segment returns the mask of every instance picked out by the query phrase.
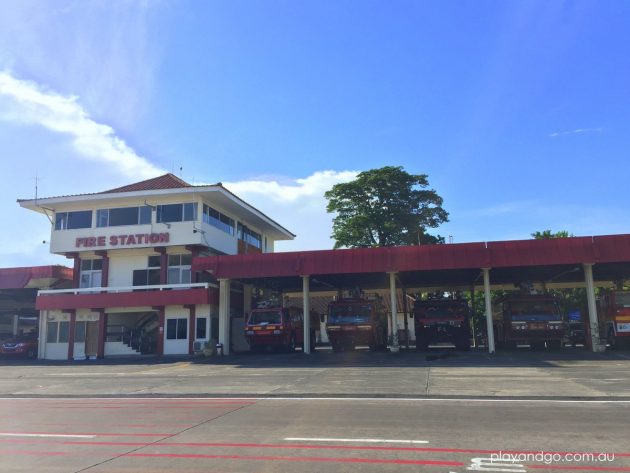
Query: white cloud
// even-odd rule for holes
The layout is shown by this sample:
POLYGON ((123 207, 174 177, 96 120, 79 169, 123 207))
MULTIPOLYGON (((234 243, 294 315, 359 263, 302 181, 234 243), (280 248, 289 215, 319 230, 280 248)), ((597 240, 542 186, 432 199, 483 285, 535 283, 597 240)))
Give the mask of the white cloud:
POLYGON ((580 128, 569 131, 557 132, 551 133, 547 136, 551 137, 555 137, 576 134, 601 133, 604 129, 600 127, 598 128, 580 128))
POLYGON ((324 193, 338 183, 352 181, 360 171, 342 171, 325 170, 315 172, 308 177, 291 179, 281 178, 258 178, 235 182, 223 182, 228 189, 249 202, 297 235, 296 239, 291 242, 279 242, 275 250, 284 251, 311 250, 331 248, 334 242, 330 237, 332 229, 332 215, 326 212, 327 201, 324 197, 324 193))
POLYGON ((92 120, 86 110, 80 105, 77 97, 61 95, 30 81, 19 80, 6 71, 0 73, 0 98, 4 97, 6 102, 0 114, 0 119, 28 125, 38 125, 50 131, 66 135, 70 138, 73 147, 79 156, 89 160, 102 162, 114 167, 127 177, 137 180, 153 177, 165 172, 139 155, 120 138, 110 126, 92 120))

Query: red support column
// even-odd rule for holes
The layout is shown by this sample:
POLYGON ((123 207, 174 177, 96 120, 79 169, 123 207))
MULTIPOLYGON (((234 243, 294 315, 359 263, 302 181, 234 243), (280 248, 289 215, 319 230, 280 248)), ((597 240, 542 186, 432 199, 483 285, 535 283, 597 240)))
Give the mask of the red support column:
POLYGON ((168 257, 166 251, 166 247, 157 247, 153 250, 160 254, 160 284, 163 285, 167 284, 168 257))
POLYGON ((102 264, 101 283, 101 287, 108 287, 109 271, 109 258, 107 250, 94 251, 96 255, 102 257, 102 264))
POLYGON ((164 335, 165 315, 165 310, 164 306, 159 306, 161 307, 157 307, 158 313, 158 329, 157 352, 158 355, 164 355, 164 341, 165 333, 164 335))
POLYGON ((81 261, 77 252, 72 252, 70 253, 66 253, 66 257, 74 260, 73 269, 73 288, 79 288, 80 284, 80 267, 81 261))
POLYGON ((76 310, 69 311, 70 315, 69 329, 68 340, 68 360, 72 360, 74 355, 74 342, 75 338, 76 318, 76 310))
POLYGON ((99 328, 97 356, 99 358, 104 358, 104 352, 106 337, 107 319, 107 315, 104 309, 99 309, 99 322, 98 320, 99 328))
POLYGON ((189 353, 190 355, 194 354, 193 345, 194 341, 196 337, 196 306, 194 305, 185 306, 189 309, 189 353))

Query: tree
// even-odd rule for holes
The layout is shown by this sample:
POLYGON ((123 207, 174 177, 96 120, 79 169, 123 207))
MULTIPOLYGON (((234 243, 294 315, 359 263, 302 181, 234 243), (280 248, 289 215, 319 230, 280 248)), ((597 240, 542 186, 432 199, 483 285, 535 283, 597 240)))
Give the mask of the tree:
POLYGON ((554 233, 548 229, 543 231, 536 231, 530 235, 535 239, 545 239, 564 238, 573 237, 574 235, 565 230, 562 230, 554 233))
POLYGON ((380 168, 361 172, 354 181, 334 185, 325 195, 328 201, 327 212, 337 214, 333 220, 333 237, 335 241, 335 248, 346 247, 375 247, 444 242, 443 237, 426 234, 426 228, 434 228, 448 220, 448 214, 442 207, 443 199, 430 187, 426 174, 411 175, 400 167, 388 166, 380 168))

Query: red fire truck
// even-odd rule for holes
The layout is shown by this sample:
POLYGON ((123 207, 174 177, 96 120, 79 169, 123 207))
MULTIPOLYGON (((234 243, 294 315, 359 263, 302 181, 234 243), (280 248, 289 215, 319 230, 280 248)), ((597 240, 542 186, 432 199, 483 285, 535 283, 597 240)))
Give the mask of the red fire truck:
POLYGON ((518 344, 528 344, 533 348, 541 348, 545 345, 549 348, 560 348, 565 334, 566 326, 557 301, 552 295, 515 294, 504 297, 499 303, 498 309, 494 314, 494 329, 497 346, 509 346, 514 347, 518 344))
POLYGON ((361 297, 340 299, 329 303, 326 325, 326 332, 334 352, 349 350, 361 345, 368 346, 374 350, 387 348, 388 326, 387 314, 383 306, 381 298, 376 295, 372 297, 361 297))
POLYGON ((600 297, 598 310, 598 314, 600 321, 600 326, 605 330, 606 340, 611 349, 623 346, 630 346, 630 291, 617 291, 606 292, 600 297))
POLYGON ((413 315, 417 350, 426 350, 430 344, 445 342, 451 343, 461 350, 469 350, 471 336, 469 318, 470 310, 467 302, 462 299, 449 299, 442 298, 438 299, 415 300, 413 315))
MULTIPOLYGON (((302 308, 294 307, 263 307, 252 310, 244 327, 246 338, 252 351, 261 351, 267 348, 284 349, 288 351, 294 351, 297 346, 303 347, 303 332, 304 316, 302 308)), ((310 333, 311 347, 315 348, 316 338, 316 330, 319 326, 319 316, 311 310, 310 333)))

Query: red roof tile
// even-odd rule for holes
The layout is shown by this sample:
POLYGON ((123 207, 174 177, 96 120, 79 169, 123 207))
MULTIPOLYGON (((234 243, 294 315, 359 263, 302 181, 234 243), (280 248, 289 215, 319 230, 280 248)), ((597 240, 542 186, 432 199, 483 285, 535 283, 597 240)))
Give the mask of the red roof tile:
POLYGON ((100 193, 114 193, 129 192, 151 190, 165 189, 182 188, 193 187, 192 185, 170 173, 168 173, 161 176, 132 184, 109 190, 100 193))

